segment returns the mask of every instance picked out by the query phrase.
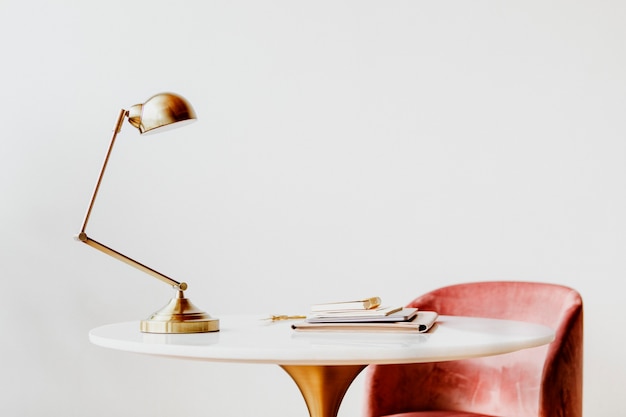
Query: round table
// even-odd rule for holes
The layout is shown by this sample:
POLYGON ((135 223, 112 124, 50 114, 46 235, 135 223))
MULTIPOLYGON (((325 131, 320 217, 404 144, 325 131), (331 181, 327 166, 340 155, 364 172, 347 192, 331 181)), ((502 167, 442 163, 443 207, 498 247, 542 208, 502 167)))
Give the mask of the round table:
POLYGON ((388 332, 362 332, 296 331, 291 328, 292 320, 272 321, 263 316, 220 316, 220 332, 185 334, 163 334, 141 333, 138 321, 106 325, 90 331, 89 336, 92 343, 103 347, 144 354, 183 358, 191 358, 215 362, 270 363, 279 365, 290 375, 299 387, 312 417, 334 417, 348 388, 356 376, 369 364, 392 364, 446 361, 501 354, 548 344, 554 339, 554 330, 545 326, 531 323, 496 319, 450 316, 440 316, 431 330, 426 333, 388 332))

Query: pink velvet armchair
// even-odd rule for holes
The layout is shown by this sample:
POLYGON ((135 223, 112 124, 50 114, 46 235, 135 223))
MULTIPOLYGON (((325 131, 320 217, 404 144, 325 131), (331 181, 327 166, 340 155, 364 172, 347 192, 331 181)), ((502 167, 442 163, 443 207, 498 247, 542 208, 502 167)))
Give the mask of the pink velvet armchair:
POLYGON ((366 393, 365 417, 391 416, 398 417, 466 417, 489 416, 512 417, 582 417, 583 311, 581 296, 574 290, 563 286, 543 283, 498 281, 461 284, 441 288, 416 298, 408 306, 437 311, 442 315, 456 315, 497 318, 533 322, 550 326, 556 330, 556 339, 549 345, 497 356, 456 361, 424 364, 369 366, 366 371, 365 381, 366 393))

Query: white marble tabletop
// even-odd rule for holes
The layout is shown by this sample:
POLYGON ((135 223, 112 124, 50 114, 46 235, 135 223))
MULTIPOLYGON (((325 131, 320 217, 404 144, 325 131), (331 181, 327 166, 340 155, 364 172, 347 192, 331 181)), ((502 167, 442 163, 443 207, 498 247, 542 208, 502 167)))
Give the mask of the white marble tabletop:
POLYGON ((92 343, 103 347, 138 353, 221 362, 268 363, 283 365, 353 365, 407 363, 443 361, 500 354, 543 345, 551 342, 555 338, 553 329, 537 324, 504 320, 450 316, 440 316, 435 326, 426 334, 379 332, 298 332, 291 328, 292 321, 275 321, 263 320, 264 316, 220 316, 220 331, 212 333, 169 335, 140 333, 138 321, 106 325, 90 331, 89 336, 92 343))

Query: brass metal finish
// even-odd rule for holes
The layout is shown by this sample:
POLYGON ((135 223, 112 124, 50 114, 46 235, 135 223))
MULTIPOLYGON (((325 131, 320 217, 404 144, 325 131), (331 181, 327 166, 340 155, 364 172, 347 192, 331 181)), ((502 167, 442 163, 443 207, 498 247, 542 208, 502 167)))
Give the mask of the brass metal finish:
POLYGON ((99 189, 109 160, 117 135, 121 129, 124 118, 128 115, 128 111, 123 109, 122 109, 118 116, 109 146, 107 150, 105 158, 93 192, 90 201, 81 229, 81 235, 85 232, 99 189))
POLYGON ((177 297, 172 299, 165 307, 155 313, 148 319, 141 321, 141 331, 151 333, 199 333, 219 331, 219 319, 213 318, 208 314, 199 309, 184 297, 183 291, 178 291, 177 297))
POLYGON ((271 315, 271 316, 263 320, 279 321, 284 320, 296 320, 305 319, 308 317, 305 315, 271 315))
POLYGON ((280 365, 292 378, 299 388, 306 402, 310 417, 336 417, 343 398, 353 380, 367 365, 280 365))
POLYGON ((141 134, 151 133, 157 130, 161 131, 167 128, 179 127, 181 124, 191 122, 197 118, 194 110, 190 104, 182 97, 172 93, 161 93, 150 98, 145 103, 132 106, 129 110, 129 122, 139 130, 141 134))
POLYGON ((130 265, 172 286, 178 290, 178 296, 170 301, 166 307, 155 313, 148 319, 141 322, 141 331, 152 333, 191 333, 219 331, 219 320, 214 318, 198 309, 184 296, 183 291, 188 287, 186 283, 177 281, 89 237, 86 233, 86 229, 117 135, 121 130, 124 118, 128 117, 131 124, 140 130, 141 134, 161 131, 167 128, 181 126, 196 119, 195 112, 189 103, 182 97, 171 93, 162 93, 154 96, 144 103, 133 106, 128 110, 122 109, 118 116, 110 143, 87 210, 80 232, 75 238, 80 241, 104 253, 130 265))
POLYGON ((184 282, 179 282, 145 265, 111 248, 90 238, 82 231, 77 237, 78 240, 104 253, 130 265, 176 288, 185 291, 189 286, 184 282))

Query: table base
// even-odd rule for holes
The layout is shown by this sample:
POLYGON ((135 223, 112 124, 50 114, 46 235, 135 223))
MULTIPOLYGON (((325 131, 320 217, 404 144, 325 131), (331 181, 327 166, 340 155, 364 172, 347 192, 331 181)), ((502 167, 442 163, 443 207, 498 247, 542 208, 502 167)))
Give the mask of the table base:
POLYGON ((342 400, 347 390, 355 378, 367 365, 280 365, 291 377, 295 382, 300 390, 305 400, 309 413, 310 417, 336 417, 342 400))

